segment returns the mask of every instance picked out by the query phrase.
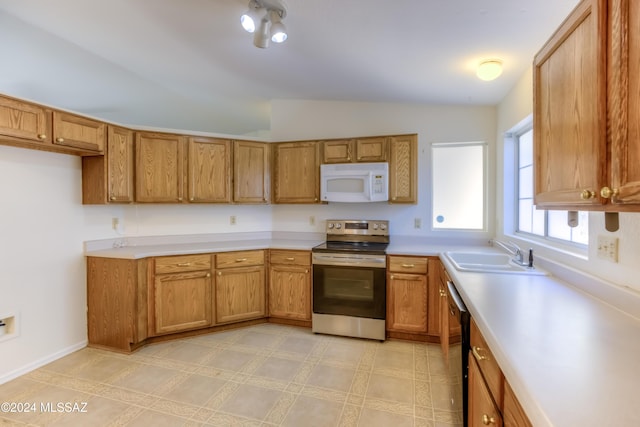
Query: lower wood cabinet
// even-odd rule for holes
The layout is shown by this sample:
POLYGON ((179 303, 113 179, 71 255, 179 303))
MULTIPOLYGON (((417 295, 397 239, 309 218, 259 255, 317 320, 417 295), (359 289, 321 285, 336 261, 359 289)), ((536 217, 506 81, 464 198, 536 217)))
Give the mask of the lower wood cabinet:
POLYGON ((311 253, 307 251, 287 250, 270 250, 269 284, 269 316, 277 318, 306 321, 311 321, 311 253))
POLYGON ((153 284, 153 293, 150 302, 154 315, 150 325, 150 335, 154 335, 170 333, 210 326, 212 322, 212 294, 211 255, 194 255, 163 257, 154 258, 155 266, 153 284))
POLYGON ((533 427, 530 421, 526 415, 509 384, 505 381, 504 399, 503 408, 503 421, 505 427, 533 427))
POLYGON ((387 331, 414 334, 427 334, 427 329, 428 278, 427 274, 428 266, 428 259, 424 257, 396 256, 388 256, 387 271, 387 314, 386 325, 387 331))
POLYGON ((263 250, 256 251, 242 251, 216 254, 215 298, 216 323, 225 323, 266 317, 266 287, 265 254, 263 250))
POLYGON ((481 371, 475 358, 469 357, 469 372, 468 376, 469 386, 469 398, 468 403, 469 407, 468 418, 468 427, 492 426, 499 427, 503 425, 501 414, 496 403, 495 403, 492 395, 483 379, 481 371))

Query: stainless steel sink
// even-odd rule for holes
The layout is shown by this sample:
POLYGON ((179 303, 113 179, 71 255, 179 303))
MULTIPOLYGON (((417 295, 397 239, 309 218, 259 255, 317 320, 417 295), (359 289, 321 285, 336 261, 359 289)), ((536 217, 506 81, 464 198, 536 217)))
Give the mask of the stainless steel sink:
POLYGON ((444 254, 457 270, 462 271, 496 273, 521 274, 546 275, 547 273, 534 267, 530 268, 526 266, 519 265, 513 261, 511 255, 497 252, 448 251, 444 254))

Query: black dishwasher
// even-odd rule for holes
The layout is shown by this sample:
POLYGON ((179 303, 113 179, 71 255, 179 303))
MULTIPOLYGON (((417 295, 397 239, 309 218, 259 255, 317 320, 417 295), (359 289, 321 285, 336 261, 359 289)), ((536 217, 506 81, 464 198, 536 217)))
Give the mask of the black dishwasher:
POLYGON ((461 343, 459 347, 460 355, 452 355, 455 359, 461 361, 456 366, 450 366, 450 375, 454 378, 461 378, 461 386, 452 397, 453 405, 461 409, 463 417, 463 426, 467 427, 468 423, 468 361, 470 346, 470 315, 467 309, 457 291, 453 282, 448 280, 447 284, 448 308, 452 317, 456 319, 460 324, 461 336, 461 343))

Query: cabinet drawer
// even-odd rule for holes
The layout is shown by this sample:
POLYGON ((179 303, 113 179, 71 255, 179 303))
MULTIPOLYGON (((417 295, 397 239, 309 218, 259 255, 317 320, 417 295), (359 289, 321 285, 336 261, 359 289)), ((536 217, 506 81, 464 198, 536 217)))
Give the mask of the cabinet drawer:
POLYGON ((270 250, 270 259, 272 264, 296 265, 307 266, 311 264, 311 255, 309 251, 280 250, 270 250))
POLYGON ((180 272, 204 270, 210 270, 212 264, 211 259, 211 255, 207 254, 203 255, 189 255, 181 256, 159 257, 155 258, 155 274, 163 274, 180 272))
POLYGON ((264 251, 262 250, 255 251, 241 251, 216 254, 216 268, 219 269, 223 268, 242 267, 258 265, 263 265, 265 260, 264 251))
POLYGON ((503 400, 503 375, 498 365, 485 340, 482 336, 476 324, 472 318, 470 334, 471 355, 476 361, 491 393, 496 403, 500 406, 503 400))
POLYGON ((428 262, 428 259, 424 257, 411 257, 393 256, 388 257, 388 267, 389 271, 394 272, 400 272, 422 274, 426 274, 428 270, 427 266, 428 262))

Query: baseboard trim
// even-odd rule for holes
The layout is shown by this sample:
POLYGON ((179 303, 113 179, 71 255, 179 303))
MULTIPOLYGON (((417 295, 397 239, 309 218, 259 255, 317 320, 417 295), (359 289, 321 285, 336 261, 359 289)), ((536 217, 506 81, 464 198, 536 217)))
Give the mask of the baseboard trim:
POLYGON ((87 346, 88 342, 87 340, 83 340, 83 341, 70 346, 53 353, 28 364, 13 370, 7 373, 0 375, 0 384, 3 384, 28 373, 41 367, 56 360, 74 352, 87 346))

